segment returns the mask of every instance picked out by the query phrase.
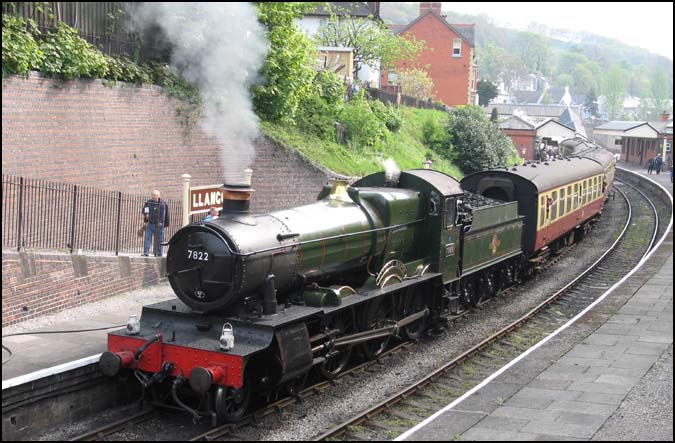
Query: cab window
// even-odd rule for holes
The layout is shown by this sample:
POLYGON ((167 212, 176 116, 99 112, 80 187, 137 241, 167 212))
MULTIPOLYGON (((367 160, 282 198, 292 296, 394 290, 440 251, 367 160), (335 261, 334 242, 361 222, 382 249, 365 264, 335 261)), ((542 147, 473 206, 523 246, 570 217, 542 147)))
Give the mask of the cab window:
POLYGON ((455 207, 454 200, 453 198, 449 198, 445 200, 445 224, 446 228, 451 228, 454 224, 454 217, 455 207))

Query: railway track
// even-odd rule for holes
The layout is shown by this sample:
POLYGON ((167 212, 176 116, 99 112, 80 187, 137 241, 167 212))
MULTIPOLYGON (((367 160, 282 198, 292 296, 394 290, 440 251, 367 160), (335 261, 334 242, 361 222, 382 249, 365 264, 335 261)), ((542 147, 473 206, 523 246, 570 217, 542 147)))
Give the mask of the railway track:
POLYGON ((375 440, 392 439, 454 401, 490 375, 528 349, 575 316, 599 297, 647 254, 653 246, 659 227, 657 208, 644 193, 631 185, 617 181, 617 189, 626 201, 629 209, 625 225, 616 241, 601 257, 574 280, 525 315, 423 378, 379 403, 367 409, 317 436, 315 440, 375 440))
MULTIPOLYGON (((558 325, 590 302, 591 297, 583 296, 584 302, 575 302, 570 287, 575 285, 582 294, 589 289, 606 289, 610 283, 591 284, 580 278, 533 310, 524 318, 520 319, 415 384, 336 427, 321 434, 317 439, 373 439, 392 438, 428 416, 465 392, 483 379, 485 374, 509 361, 547 334, 545 324, 558 325), (539 320, 527 320, 538 316, 539 320)), ((223 425, 192 437, 191 441, 223 439, 244 440, 237 431, 274 414, 278 414, 314 395, 319 394, 334 385, 336 380, 319 382, 301 391, 294 396, 284 398, 263 407, 248 415, 240 423, 223 425)), ((99 440, 157 416, 155 411, 151 410, 97 429, 72 440, 99 440)), ((382 355, 379 359, 356 366, 340 374, 341 378, 372 370, 374 365, 381 364, 389 357, 410 348, 414 342, 404 342, 382 355)), ((606 259, 601 263, 595 263, 594 268, 603 280, 619 279, 623 272, 616 273, 606 259)), ((657 219, 653 216, 642 214, 648 206, 640 204, 640 208, 633 217, 642 218, 639 231, 645 233, 643 222, 645 218, 657 219)), ((626 187, 632 198, 646 199, 645 195, 638 198, 639 191, 628 186, 620 185, 626 187)), ((628 255, 636 262, 634 246, 628 255)), ((629 231, 629 221, 623 231, 629 231)), ((654 226, 652 240, 658 228, 654 226)))

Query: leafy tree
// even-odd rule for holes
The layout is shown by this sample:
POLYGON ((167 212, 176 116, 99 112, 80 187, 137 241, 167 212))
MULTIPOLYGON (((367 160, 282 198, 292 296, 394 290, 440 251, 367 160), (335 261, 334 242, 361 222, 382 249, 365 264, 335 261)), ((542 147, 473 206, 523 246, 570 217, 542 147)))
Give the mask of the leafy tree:
POLYGON ((588 111, 593 117, 599 117, 598 106, 598 100, 595 88, 592 87, 588 93, 584 105, 588 111))
POLYGON ((449 136, 449 146, 453 150, 447 154, 452 154, 459 166, 465 174, 476 172, 488 168, 502 166, 508 162, 509 158, 517 154, 510 139, 506 136, 493 124, 486 118, 481 108, 476 106, 459 106, 450 111, 447 129, 449 136))
POLYGON ((396 61, 401 60, 415 61, 418 55, 424 47, 424 41, 417 41, 411 36, 398 36, 392 33, 384 24, 373 21, 371 16, 367 19, 331 16, 325 23, 319 27, 316 38, 321 45, 349 47, 353 49, 354 59, 354 78, 357 78, 359 71, 364 64, 376 68, 381 65, 390 66, 396 61))
POLYGON ((407 69, 399 73, 399 78, 402 94, 408 96, 423 100, 426 100, 433 97, 434 87, 433 81, 426 70, 418 69, 407 69))
POLYGON ((497 122, 498 124, 499 116, 498 111, 496 107, 494 108, 493 108, 491 112, 490 121, 496 124, 497 122))
POLYGON ((619 118, 623 110, 623 101, 626 95, 626 82, 624 73, 622 69, 614 64, 607 74, 604 81, 603 90, 606 101, 607 111, 610 119, 613 120, 619 118))
POLYGON ((270 48, 263 66, 260 72, 264 78, 263 84, 252 87, 255 108, 259 116, 271 121, 277 121, 286 118, 293 118, 302 96, 308 93, 313 78, 315 74, 311 67, 312 44, 305 35, 296 28, 294 20, 301 17, 303 13, 313 7, 313 3, 299 2, 256 2, 259 22, 267 27, 267 37, 270 43, 270 48))
POLYGON ((651 119, 657 119, 661 113, 670 111, 668 78, 666 72, 661 67, 657 67, 652 74, 647 95, 647 103, 648 117, 651 119))
POLYGON ((537 72, 548 73, 551 67, 550 59, 551 57, 551 51, 547 40, 541 35, 529 32, 521 32, 518 36, 516 43, 517 53, 529 72, 537 72))
POLYGON ((498 93, 497 86, 493 82, 485 80, 479 80, 477 84, 477 91, 479 95, 479 106, 486 106, 493 98, 497 97, 498 93))

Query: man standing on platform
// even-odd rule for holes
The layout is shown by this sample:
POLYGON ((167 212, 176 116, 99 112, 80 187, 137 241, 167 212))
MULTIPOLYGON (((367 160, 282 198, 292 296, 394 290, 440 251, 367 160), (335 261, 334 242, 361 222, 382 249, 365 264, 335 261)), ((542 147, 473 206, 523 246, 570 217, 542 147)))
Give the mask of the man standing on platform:
POLYGON ((169 226, 168 208, 165 202, 161 200, 159 190, 152 190, 151 199, 146 202, 142 210, 143 217, 146 224, 146 228, 144 242, 144 251, 143 256, 148 256, 151 243, 154 237, 154 245, 153 252, 156 257, 162 257, 162 250, 163 232, 164 228, 169 226))

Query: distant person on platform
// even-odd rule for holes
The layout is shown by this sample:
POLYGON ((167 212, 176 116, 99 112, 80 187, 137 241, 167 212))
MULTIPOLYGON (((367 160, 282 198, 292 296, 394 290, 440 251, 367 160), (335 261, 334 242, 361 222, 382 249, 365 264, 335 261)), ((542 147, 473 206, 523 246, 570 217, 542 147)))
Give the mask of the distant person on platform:
POLYGON ((146 223, 146 228, 144 242, 144 251, 143 256, 149 256, 149 251, 152 240, 154 239, 154 245, 153 252, 156 257, 162 257, 163 229, 169 226, 169 217, 167 204, 161 200, 159 190, 152 190, 151 199, 146 201, 142 211, 143 216, 146 223))
POLYGON ((203 220, 205 222, 214 220, 218 218, 218 209, 214 207, 211 207, 208 214, 203 220))
POLYGON ((661 155, 660 153, 655 157, 654 162, 654 168, 656 172, 657 176, 660 173, 663 162, 663 160, 661 155))
POLYGON ((650 158, 648 161, 647 170, 648 175, 652 175, 651 174, 654 168, 654 164, 655 160, 654 158, 650 158))

